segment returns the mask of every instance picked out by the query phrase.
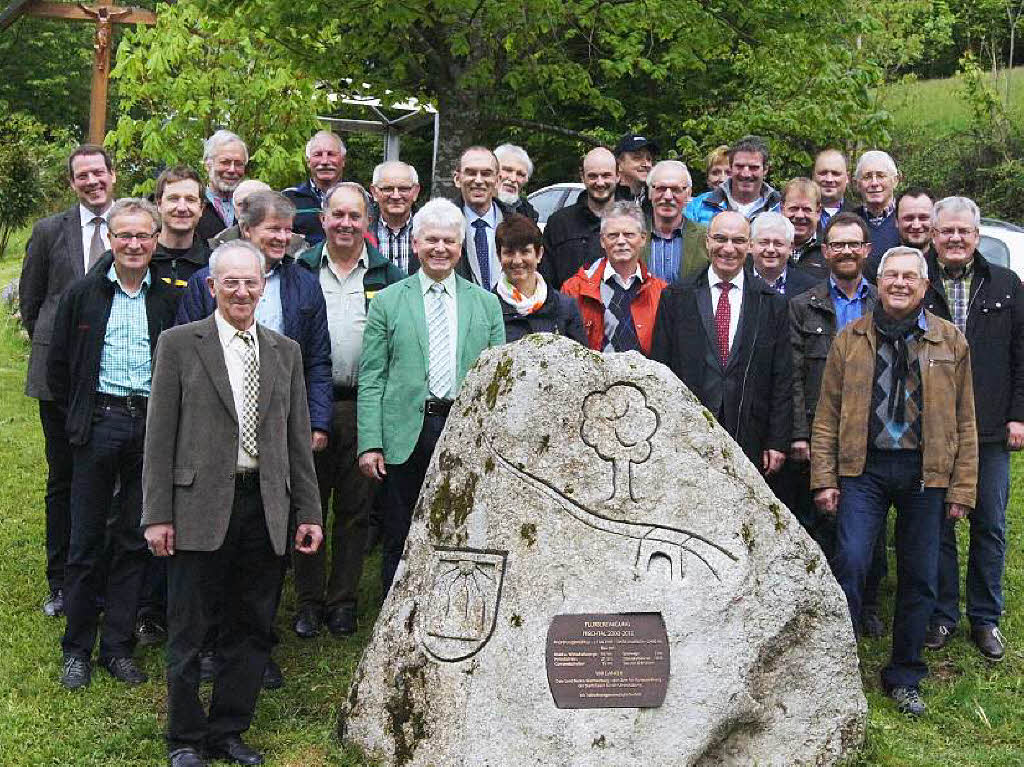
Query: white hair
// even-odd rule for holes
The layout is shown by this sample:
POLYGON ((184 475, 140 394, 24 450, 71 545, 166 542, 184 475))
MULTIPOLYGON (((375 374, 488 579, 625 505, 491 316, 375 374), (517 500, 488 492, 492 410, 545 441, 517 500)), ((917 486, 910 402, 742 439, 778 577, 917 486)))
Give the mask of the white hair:
POLYGON ((923 279, 928 279, 928 268, 926 259, 920 250, 916 248, 905 246, 898 246, 889 249, 883 254, 878 264, 877 273, 879 277, 883 274, 886 262, 890 257, 907 256, 915 256, 916 263, 919 276, 923 279))
POLYGON ((442 198, 435 198, 424 204, 415 215, 412 222, 412 237, 417 237, 424 228, 450 229, 457 230, 459 239, 464 238, 466 222, 464 214, 456 205, 449 200, 442 198))
POLYGON ((754 218, 751 224, 751 239, 755 239, 759 237, 762 232, 767 230, 776 231, 782 230, 787 241, 792 244, 795 237, 795 228, 791 221, 780 213, 771 211, 762 213, 754 218))
POLYGON ((685 180, 686 186, 692 186, 692 177, 686 165, 681 161, 669 159, 660 161, 656 163, 648 174, 646 183, 649 191, 653 191, 654 180, 659 170, 664 169, 672 168, 681 172, 685 180))
POLYGON ((868 163, 877 162, 881 162, 889 174, 895 177, 899 177, 899 172, 896 164, 892 157, 886 152, 879 150, 870 150, 863 153, 860 157, 857 163, 854 174, 854 179, 858 179, 862 176, 863 167, 868 163))
POLYGON ((534 165, 527 153, 522 147, 515 145, 506 143, 495 148, 493 152, 500 164, 505 157, 518 162, 526 167, 527 179, 533 176, 534 169, 534 165))
POLYGON ((240 251, 246 252, 253 256, 257 259, 261 276, 266 273, 266 258, 259 248, 249 241, 242 239, 234 239, 226 242, 218 246, 211 254, 208 261, 209 271, 211 275, 215 276, 217 272, 217 268, 221 257, 229 252, 240 251))
POLYGON ((246 162, 248 162, 249 154, 247 146, 240 136, 226 129, 219 129, 214 134, 204 141, 204 149, 203 160, 204 164, 208 164, 219 151, 229 145, 237 143, 241 145, 244 153, 246 162))
POLYGON ((340 152, 343 156, 347 154, 347 149, 341 138, 333 132, 328 130, 320 130, 311 137, 307 142, 305 146, 305 157, 307 160, 310 158, 312 146, 319 139, 324 138, 333 140, 340 146, 340 152))
POLYGON ((371 182, 374 187, 378 184, 382 175, 388 171, 399 171, 406 174, 410 179, 411 183, 415 185, 419 184, 418 174, 414 166, 400 161, 394 160, 380 163, 374 168, 371 182))
POLYGON ((980 227, 981 221, 981 215, 980 210, 976 203, 969 198, 962 196, 950 196, 940 200, 933 205, 932 218, 933 225, 938 225, 938 221, 940 213, 968 213, 971 217, 975 228, 980 227))

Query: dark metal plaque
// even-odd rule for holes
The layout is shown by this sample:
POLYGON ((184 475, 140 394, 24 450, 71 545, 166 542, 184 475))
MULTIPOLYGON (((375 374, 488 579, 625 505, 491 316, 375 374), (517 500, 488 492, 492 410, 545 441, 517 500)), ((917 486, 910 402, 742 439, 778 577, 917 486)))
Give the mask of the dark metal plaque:
POLYGON ((569 709, 658 707, 664 702, 670 671, 670 657, 666 627, 661 613, 622 613, 618 614, 571 614, 554 616, 548 631, 546 645, 546 665, 549 685, 556 707, 569 709))

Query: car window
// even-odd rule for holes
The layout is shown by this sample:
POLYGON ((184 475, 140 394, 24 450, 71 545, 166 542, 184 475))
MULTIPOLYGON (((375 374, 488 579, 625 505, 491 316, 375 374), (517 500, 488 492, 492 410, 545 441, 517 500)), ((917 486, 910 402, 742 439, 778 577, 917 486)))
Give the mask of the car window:
POLYGON ((981 235, 978 248, 985 259, 994 264, 1006 267, 1010 267, 1010 252, 1006 244, 1000 240, 986 235, 981 235))
POLYGON ((554 188, 540 191, 533 194, 528 197, 529 201, 537 211, 539 215, 539 223, 545 223, 551 214, 560 208, 566 191, 565 187, 556 187, 554 188))
POLYGON ((564 207, 575 204, 583 193, 585 189, 570 189, 568 194, 562 205, 564 207))

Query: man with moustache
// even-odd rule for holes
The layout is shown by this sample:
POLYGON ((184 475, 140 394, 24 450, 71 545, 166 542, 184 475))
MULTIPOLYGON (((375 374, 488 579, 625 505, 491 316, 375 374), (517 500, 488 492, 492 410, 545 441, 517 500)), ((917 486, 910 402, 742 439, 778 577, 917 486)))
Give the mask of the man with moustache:
POLYGON ((333 394, 331 438, 326 448, 314 455, 324 523, 333 504, 333 523, 330 529, 331 557, 328 563, 326 546, 313 555, 296 555, 293 560, 298 607, 292 628, 300 638, 315 638, 324 624, 334 636, 352 635, 357 629, 357 599, 370 513, 375 493, 374 483, 358 470, 356 447, 356 403, 359 365, 368 308, 377 292, 405 278, 405 273, 365 239, 368 220, 364 189, 353 182, 341 182, 324 193, 321 221, 326 239, 300 256, 299 260, 317 276, 324 296, 331 347, 333 394))
POLYGON ((851 617, 860 615, 862 595, 880 526, 884 525, 891 504, 896 508, 895 537, 898 577, 890 662, 881 671, 883 689, 902 713, 920 717, 927 710, 918 687, 927 670, 922 649, 936 597, 936 578, 943 518, 964 518, 975 504, 978 466, 978 436, 975 417, 970 354, 965 337, 954 325, 923 309, 922 302, 928 286, 926 259, 915 249, 899 246, 884 253, 879 266, 878 305, 837 336, 827 357, 811 437, 811 487, 820 510, 837 515, 837 547, 831 568, 847 599, 851 617))
POLYGON ((614 151, 619 179, 615 194, 616 200, 637 202, 650 219, 650 202, 648 196, 647 178, 659 151, 658 145, 645 136, 636 134, 625 134, 619 141, 614 151))
POLYGON ((494 238, 497 225, 510 213, 505 204, 495 199, 499 176, 498 160, 490 150, 481 146, 474 146, 465 150, 461 155, 454 179, 460 193, 454 203, 463 210, 466 220, 464 255, 456 264, 460 276, 482 287, 488 291, 492 291, 500 277, 501 269, 494 238))
POLYGON ((196 171, 187 166, 181 165, 164 170, 157 179, 154 198, 161 215, 162 225, 150 266, 155 277, 162 280, 177 290, 183 289, 192 275, 207 264, 210 250, 205 241, 196 234, 203 206, 201 181, 196 171))
MULTIPOLYGON (((932 215, 932 250, 928 257, 929 285, 923 304, 934 314, 950 320, 966 337, 970 350, 978 434, 978 499, 969 518, 969 555, 966 578, 966 612, 971 628, 971 640, 986 659, 997 663, 1005 656, 1005 640, 999 628, 1004 603, 1002 585, 1006 548, 1006 509, 1009 497, 1010 452, 1024 448, 1024 290, 1015 272, 989 262, 978 252, 980 209, 967 197, 946 197, 935 204, 932 215)), ((959 573, 955 527, 950 522, 943 526, 940 548, 938 597, 924 646, 939 650, 953 638, 959 619, 959 573)))
POLYGON ((539 271, 550 288, 557 290, 581 268, 588 267, 602 256, 600 237, 601 218, 614 202, 618 176, 615 157, 607 148, 599 147, 589 151, 582 159, 580 177, 585 189, 575 203, 553 213, 544 227, 544 257, 539 266, 539 271))
POLYGON ((309 246, 314 246, 323 241, 324 235, 320 220, 323 198, 326 191, 342 180, 346 160, 347 150, 341 138, 331 131, 321 129, 305 145, 305 158, 309 173, 307 180, 298 185, 286 189, 281 192, 294 203, 297 210, 292 230, 303 237, 309 246))
POLYGON ((781 195, 764 180, 770 168, 770 160, 768 146, 764 139, 758 136, 745 136, 729 149, 730 177, 704 199, 699 209, 694 211, 696 221, 706 224, 720 212, 732 210, 740 213, 749 221, 764 211, 778 211, 781 200, 781 195))
POLYGON ((728 210, 713 218, 706 241, 711 263, 708 269, 695 277, 667 288, 663 293, 655 325, 651 358, 670 367, 738 443, 750 461, 769 477, 781 469, 791 440, 792 420, 792 364, 785 298, 753 275, 745 272, 744 266, 750 243, 750 225, 742 214, 728 210))
POLYGON ((819 228, 822 232, 830 219, 845 209, 845 197, 849 179, 846 158, 840 151, 833 149, 827 149, 818 153, 813 166, 812 179, 818 185, 821 195, 821 208, 819 228))
POLYGON ((883 253, 901 243, 897 225, 895 195, 895 189, 899 182, 900 177, 896 164, 890 155, 883 151, 871 150, 864 153, 858 161, 854 175, 862 202, 854 211, 866 221, 871 232, 872 249, 865 267, 865 273, 874 274, 883 253))
POLYGON ((523 148, 512 144, 503 144, 495 148, 494 152, 499 164, 499 182, 497 194, 498 199, 507 206, 511 212, 528 217, 536 223, 539 219, 538 212, 522 194, 534 171, 533 162, 523 148))
MULTIPOLYGON (((381 577, 384 595, 389 591, 400 561, 413 512, 431 456, 466 372, 484 349, 505 343, 504 325, 498 297, 456 274, 456 267, 463 254, 465 213, 448 200, 436 199, 425 204, 413 218, 414 247, 421 267, 417 273, 379 292, 370 303, 362 340, 357 401, 359 468, 368 478, 384 484, 385 501, 380 525, 383 548, 381 577)), ((463 167, 476 167, 474 157, 463 167)))
POLYGON ((790 266, 790 254, 793 248, 794 227, 791 221, 780 213, 766 212, 757 217, 751 225, 751 255, 750 260, 753 274, 788 299, 799 295, 816 284, 818 280, 806 271, 790 266))
POLYGON ((25 395, 38 399, 47 468, 45 504, 46 575, 49 592, 42 609, 51 618, 64 613, 65 564, 68 553, 70 529, 70 492, 73 466, 72 449, 65 430, 65 414, 47 384, 47 366, 57 308, 63 293, 71 283, 83 276, 110 247, 108 219, 116 177, 109 154, 99 145, 81 145, 71 153, 67 163, 68 181, 77 198, 77 203, 69 209, 38 221, 34 226, 26 248, 19 284, 21 321, 31 340, 25 395))
POLYGON ((233 203, 233 192, 244 178, 249 157, 247 146, 238 135, 225 129, 217 130, 205 143, 203 161, 208 175, 208 185, 205 191, 205 206, 197 229, 200 239, 208 240, 227 228, 235 224, 237 212, 233 203))
POLYGON ((305 394, 302 354, 297 344, 256 322, 255 311, 264 283, 264 257, 250 241, 232 241, 211 254, 207 286, 217 302, 214 316, 167 331, 157 350, 145 451, 143 532, 153 554, 167 558, 169 609, 166 742, 170 767, 206 767, 206 757, 246 765, 264 764, 263 756, 240 738, 250 725, 273 641, 273 623, 288 550, 312 555, 322 542, 321 515, 309 442, 310 424, 305 394), (200 652, 209 633, 213 633, 219 658, 208 713, 199 696, 200 652))
POLYGON ((55 319, 47 372, 49 388, 66 415, 64 427, 73 451, 74 466, 70 492, 70 544, 65 572, 65 609, 67 623, 62 643, 64 659, 60 683, 70 691, 90 685, 93 646, 99 633, 99 661, 115 679, 133 686, 148 680, 133 660, 135 618, 144 573, 146 547, 141 535, 143 446, 154 349, 162 332, 172 326, 177 292, 151 274, 149 267, 161 221, 155 205, 143 199, 130 198, 117 201, 109 211, 111 252, 103 255, 85 277, 72 285, 61 299, 55 319), (116 482, 119 496, 113 519, 109 519, 116 482))
POLYGON ((822 280, 828 276, 828 267, 822 252, 819 235, 819 224, 821 213, 821 192, 816 183, 806 178, 799 177, 791 180, 785 185, 782 193, 781 212, 794 226, 794 240, 790 263, 817 279, 822 280))
POLYGON ((691 176, 685 164, 676 160, 665 160, 656 164, 648 175, 648 195, 653 207, 653 218, 650 243, 645 260, 651 273, 671 284, 707 268, 706 228, 685 218, 684 210, 690 197, 692 186, 691 176))
POLYGON ((414 273, 419 267, 412 245, 412 223, 413 207, 420 191, 418 174, 414 166, 398 161, 389 161, 377 165, 373 172, 371 191, 376 205, 370 215, 369 231, 375 233, 380 252, 393 264, 406 275, 414 273))

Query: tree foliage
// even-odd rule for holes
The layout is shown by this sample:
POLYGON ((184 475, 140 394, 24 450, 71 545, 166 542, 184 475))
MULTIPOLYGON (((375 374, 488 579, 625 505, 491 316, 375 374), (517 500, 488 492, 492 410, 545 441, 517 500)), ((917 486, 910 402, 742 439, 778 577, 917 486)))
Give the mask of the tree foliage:
POLYGON ((136 192, 151 192, 155 175, 163 166, 181 162, 200 168, 203 148, 202 140, 219 128, 230 128, 247 142, 250 153, 250 174, 276 187, 284 187, 303 175, 301 145, 318 128, 315 117, 324 108, 324 96, 311 77, 287 58, 274 40, 248 24, 244 16, 237 12, 212 19, 190 0, 159 7, 157 26, 127 32, 119 47, 112 77, 118 85, 122 112, 106 143, 117 154, 123 186, 127 178, 136 192))

